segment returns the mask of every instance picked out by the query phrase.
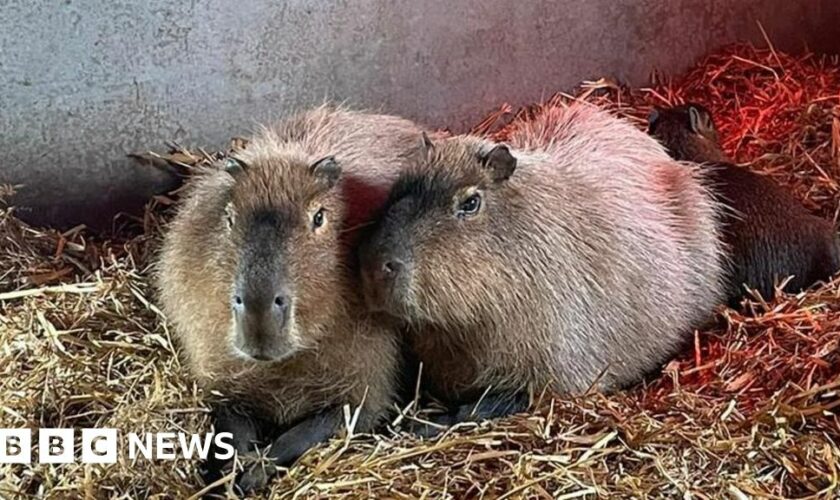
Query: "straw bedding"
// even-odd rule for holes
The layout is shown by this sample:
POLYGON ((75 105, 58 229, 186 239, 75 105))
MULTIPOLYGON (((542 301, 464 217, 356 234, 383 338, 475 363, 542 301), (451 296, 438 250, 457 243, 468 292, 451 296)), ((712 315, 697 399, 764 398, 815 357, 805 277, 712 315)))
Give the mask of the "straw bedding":
MULTIPOLYGON (((629 391, 609 396, 543 397, 536 411, 490 423, 461 425, 437 439, 425 441, 394 432, 337 439, 312 451, 272 485, 272 493, 285 497, 521 497, 572 498, 588 496, 718 498, 836 496, 840 479, 840 396, 840 279, 807 293, 752 300, 739 310, 721 308, 711 329, 694 334, 693 347, 668 364, 657 377, 629 391)), ((25 226, 5 207, 0 218, 0 427, 115 427, 124 432, 209 431, 208 396, 194 386, 179 361, 162 315, 155 307, 149 278, 151 258, 172 197, 157 197, 143 218, 118 218, 115 231, 104 240, 78 228, 64 233, 25 226)), ((710 56, 676 81, 656 81, 652 89, 630 90, 607 80, 584 83, 574 96, 558 95, 544 106, 579 98, 606 106, 642 125, 649 107, 688 100, 706 104, 714 113, 726 150, 738 161, 785 184, 814 212, 833 219, 840 208, 840 60, 812 55, 793 57, 770 50, 737 45, 710 56)), ((117 465, 0 465, 0 497, 190 497, 203 489, 194 460, 132 462, 122 455, 117 465)), ((505 105, 474 129, 504 140, 506 124, 538 114, 540 105, 513 112, 505 105)), ((206 163, 209 155, 179 150, 152 160, 185 171, 206 163)))

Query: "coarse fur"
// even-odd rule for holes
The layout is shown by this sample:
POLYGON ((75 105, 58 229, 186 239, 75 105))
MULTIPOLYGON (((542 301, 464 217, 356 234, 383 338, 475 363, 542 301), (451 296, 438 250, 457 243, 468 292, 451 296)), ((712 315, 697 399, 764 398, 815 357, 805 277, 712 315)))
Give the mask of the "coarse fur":
MULTIPOLYGON (((372 320, 365 312, 349 264, 350 245, 346 236, 378 209, 405 159, 400 154, 421 139, 421 130, 411 122, 393 117, 365 114, 325 106, 292 117, 258 133, 243 150, 235 154, 235 168, 202 172, 189 180, 178 211, 167 230, 158 264, 159 298, 194 377, 207 389, 219 391, 252 407, 280 427, 288 427, 306 416, 348 405, 362 408, 355 431, 370 431, 390 409, 395 393, 399 357, 397 337, 390 325, 372 320), (253 255, 262 255, 281 266, 292 297, 287 341, 283 346, 288 355, 272 362, 250 359, 234 345, 232 299, 243 263, 253 255), (314 169, 321 159, 332 156, 341 169, 338 185, 332 187, 332 175, 325 177, 314 169), (313 213, 325 213, 323 225, 313 226, 313 213), (354 196, 360 189, 368 193, 368 197, 354 196)), ((258 277, 264 269, 245 269, 258 277)))
POLYGON ((703 187, 701 172, 675 163, 656 141, 624 121, 591 106, 546 109, 535 120, 520 124, 510 136, 510 153, 486 140, 470 136, 455 137, 419 147, 415 166, 396 183, 380 223, 361 250, 365 289, 369 303, 411 323, 413 345, 424 364, 423 377, 442 398, 459 401, 474 399, 490 386, 496 391, 543 390, 547 385, 560 392, 581 392, 592 386, 608 391, 636 382, 676 353, 697 327, 707 320, 722 297, 723 258, 719 242, 717 205, 703 187), (385 283, 377 271, 384 262, 402 261, 406 277, 402 284, 385 283), (479 192, 482 205, 474 216, 466 217, 460 203, 479 192), (510 154, 515 160, 515 170, 510 171, 510 154))
POLYGON ((296 114, 269 127, 263 127, 249 145, 244 154, 256 157, 269 157, 293 145, 296 150, 303 151, 313 161, 332 154, 339 162, 343 173, 339 187, 346 205, 344 226, 349 229, 355 229, 362 225, 369 223, 387 199, 390 189, 400 173, 409 162, 404 153, 416 145, 426 130, 413 122, 396 116, 361 112, 331 105, 323 105, 314 109, 296 114))
POLYGON ((704 164, 709 186, 721 203, 729 207, 723 218, 723 237, 726 244, 731 263, 727 278, 727 292, 729 303, 735 305, 742 300, 748 288, 757 290, 764 298, 772 298, 776 286, 785 282, 784 290, 799 291, 829 277, 840 268, 840 248, 835 228, 830 222, 810 213, 793 195, 767 177, 732 164, 720 146, 711 113, 701 105, 690 103, 671 108, 654 110, 649 119, 649 130, 668 150, 675 159, 704 164))

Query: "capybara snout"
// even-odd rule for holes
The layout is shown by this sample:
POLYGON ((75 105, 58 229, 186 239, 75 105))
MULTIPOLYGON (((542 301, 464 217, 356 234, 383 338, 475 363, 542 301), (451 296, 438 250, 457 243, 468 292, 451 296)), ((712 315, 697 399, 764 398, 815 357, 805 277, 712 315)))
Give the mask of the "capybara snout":
MULTIPOLYGON (((387 217, 380 221, 360 248, 360 258, 362 269, 362 280, 365 299, 370 310, 394 313, 399 310, 406 310, 412 302, 412 285, 414 269, 414 258, 411 250, 409 232, 403 224, 401 218, 387 217)), ((403 203, 402 209, 410 209, 407 203, 403 203)))
POLYGON ((273 296, 265 294, 259 297, 245 294, 236 294, 233 299, 234 323, 234 346, 245 355, 258 360, 269 361, 282 359, 293 352, 296 348, 290 334, 291 299, 288 294, 281 292, 273 296))
POLYGON ((396 255, 390 252, 386 252, 382 254, 373 256, 366 260, 362 275, 362 279, 366 301, 369 308, 374 311, 386 311, 405 308, 411 302, 410 298, 412 286, 413 263, 409 260, 396 255))
POLYGON ((286 255, 277 249, 281 247, 283 226, 272 212, 264 212, 257 217, 245 222, 249 227, 243 239, 243 249, 240 254, 231 302, 233 315, 234 347, 244 355, 257 360, 272 361, 281 359, 293 353, 298 346, 292 333, 294 308, 293 288, 286 267, 286 255))

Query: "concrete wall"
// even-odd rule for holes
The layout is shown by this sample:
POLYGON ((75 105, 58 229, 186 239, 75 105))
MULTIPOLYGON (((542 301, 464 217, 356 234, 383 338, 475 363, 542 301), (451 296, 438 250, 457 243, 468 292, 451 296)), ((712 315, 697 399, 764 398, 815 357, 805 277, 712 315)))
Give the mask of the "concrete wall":
POLYGON ((161 0, 0 0, 0 183, 25 184, 14 203, 31 207, 31 218, 66 223, 107 219, 115 209, 137 205, 172 179, 124 159, 127 152, 162 148, 165 140, 211 147, 289 110, 316 103, 327 97, 407 116, 437 126, 464 127, 505 101, 516 106, 576 85, 580 80, 609 74, 633 83, 644 83, 653 67, 669 72, 680 71, 705 52, 735 40, 762 40, 754 22, 760 19, 779 48, 796 49, 807 43, 815 50, 840 51, 840 2, 833 0, 516 0, 339 0, 194 0, 174 2, 161 0))

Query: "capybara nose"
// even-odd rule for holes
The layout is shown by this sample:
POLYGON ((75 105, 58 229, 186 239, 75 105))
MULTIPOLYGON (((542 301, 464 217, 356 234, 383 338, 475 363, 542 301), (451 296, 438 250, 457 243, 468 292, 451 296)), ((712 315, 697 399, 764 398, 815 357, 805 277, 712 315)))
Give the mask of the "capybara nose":
POLYGON ((266 289, 267 287, 244 287, 243 291, 237 290, 233 297, 233 303, 234 317, 240 349, 259 360, 264 351, 272 351, 273 347, 283 342, 290 319, 290 312, 292 304, 292 296, 282 288, 266 289))
POLYGON ((405 268, 405 264, 401 260, 397 259, 391 259, 393 260, 388 260, 383 263, 381 269, 382 277, 389 280, 397 278, 398 276, 402 274, 405 268))
POLYGON ((397 258, 386 258, 379 261, 379 264, 375 264, 372 270, 373 281, 384 285, 391 286, 403 279, 406 273, 407 266, 405 262, 397 258))
POLYGON ((291 301, 290 294, 283 292, 279 292, 274 294, 252 293, 238 293, 233 296, 233 308, 238 314, 245 315, 255 315, 259 316, 268 315, 277 315, 284 316, 289 307, 291 301))
POLYGON ((243 308, 242 312, 247 322, 254 326, 259 326, 258 330, 264 331, 266 335, 279 334, 285 326, 288 319, 288 314, 291 302, 291 298, 288 294, 282 293, 278 293, 273 295, 259 296, 245 299, 242 304, 243 308))
POLYGON ((273 304, 273 308, 279 313, 285 313, 289 306, 290 300, 289 296, 284 294, 279 294, 274 297, 273 304))

